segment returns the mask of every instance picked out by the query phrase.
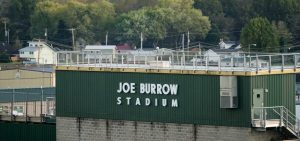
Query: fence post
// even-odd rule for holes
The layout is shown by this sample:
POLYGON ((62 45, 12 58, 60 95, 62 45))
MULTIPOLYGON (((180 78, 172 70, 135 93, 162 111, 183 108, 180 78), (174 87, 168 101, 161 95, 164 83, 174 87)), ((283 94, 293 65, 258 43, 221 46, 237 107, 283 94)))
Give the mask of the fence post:
POLYGON ((40 110, 40 114, 41 122, 43 122, 43 113, 42 115, 43 109, 43 88, 41 85, 41 103, 40 107, 41 105, 40 110))
POLYGON ((15 89, 12 90, 12 95, 11 108, 11 121, 15 120, 14 119, 13 113, 14 107, 14 99, 15 89))
POLYGON ((26 94, 26 98, 25 109, 26 109, 25 118, 26 122, 28 122, 28 93, 29 95, 28 91, 26 94))

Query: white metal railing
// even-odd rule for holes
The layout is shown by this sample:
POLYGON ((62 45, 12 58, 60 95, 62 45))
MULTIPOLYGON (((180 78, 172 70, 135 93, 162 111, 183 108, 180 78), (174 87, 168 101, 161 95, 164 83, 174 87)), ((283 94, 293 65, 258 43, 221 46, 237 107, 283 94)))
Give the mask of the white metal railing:
POLYGON ((297 118, 294 113, 293 113, 285 107, 283 106, 277 106, 273 107, 253 107, 252 110, 252 126, 255 127, 267 128, 270 127, 285 127, 292 133, 297 137, 300 138, 300 120, 298 119, 297 118))
POLYGON ((274 70, 279 70, 292 69, 296 70, 296 68, 300 67, 300 54, 295 53, 293 54, 249 54, 245 53, 233 54, 203 55, 202 55, 197 52, 184 52, 172 51, 166 52, 154 51, 142 52, 129 53, 131 52, 123 53, 103 53, 100 51, 87 52, 73 51, 63 51, 57 53, 57 66, 75 66, 98 67, 121 68, 134 68, 165 69, 194 70, 228 71, 247 71, 256 72, 261 70, 265 70, 270 72, 274 70))

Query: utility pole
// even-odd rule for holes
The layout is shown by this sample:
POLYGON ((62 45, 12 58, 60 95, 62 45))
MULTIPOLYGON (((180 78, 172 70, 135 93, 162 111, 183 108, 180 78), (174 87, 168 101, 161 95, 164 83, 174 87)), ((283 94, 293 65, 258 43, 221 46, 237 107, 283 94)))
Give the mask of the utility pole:
POLYGON ((142 31, 140 36, 141 42, 141 51, 143 48, 143 35, 142 31))
POLYGON ((6 27, 7 22, 8 21, 4 20, 4 24, 5 32, 5 37, 7 37, 7 25, 6 27))
POLYGON ((9 32, 9 28, 7 31, 7 42, 9 45, 10 39, 10 38, 9 35, 10 37, 9 32))
POLYGON ((72 41, 73 49, 75 52, 75 38, 74 33, 75 29, 74 28, 72 28, 68 30, 71 30, 72 34, 72 41))
POLYGON ((108 32, 106 32, 106 47, 108 43, 108 32))
POLYGON ((8 34, 9 31, 7 29, 7 20, 5 19, 3 20, 5 32, 5 37, 7 37, 7 44, 9 44, 9 32, 8 34))
POLYGON ((44 37, 45 35, 45 39, 47 42, 47 28, 45 28, 45 32, 44 37))

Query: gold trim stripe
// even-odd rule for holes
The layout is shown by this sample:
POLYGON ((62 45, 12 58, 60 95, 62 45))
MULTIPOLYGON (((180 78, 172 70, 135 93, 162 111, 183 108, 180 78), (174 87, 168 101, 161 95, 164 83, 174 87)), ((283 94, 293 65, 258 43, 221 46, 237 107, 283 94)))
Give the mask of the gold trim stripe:
POLYGON ((196 70, 184 70, 164 69, 153 69, 133 68, 114 68, 84 67, 64 66, 56 66, 55 69, 58 70, 78 71, 82 71, 105 72, 117 72, 136 73, 151 73, 170 74, 182 74, 201 75, 208 75, 237 76, 249 76, 266 75, 285 74, 293 74, 300 73, 300 69, 294 69, 274 70, 270 70, 272 71, 264 70, 254 71, 250 72, 246 71, 216 71, 196 70))

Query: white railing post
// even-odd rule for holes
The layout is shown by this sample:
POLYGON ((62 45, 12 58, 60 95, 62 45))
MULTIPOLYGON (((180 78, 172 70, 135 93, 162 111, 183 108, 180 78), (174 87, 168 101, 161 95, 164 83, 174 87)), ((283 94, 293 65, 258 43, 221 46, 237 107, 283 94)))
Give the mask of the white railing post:
POLYGON ((269 55, 269 72, 271 72, 272 63, 271 60, 271 55, 269 55))
POLYGON ((156 67, 158 70, 158 58, 160 57, 156 56, 156 67))
POLYGON ((76 60, 77 64, 76 62, 77 66, 79 63, 79 53, 77 53, 76 58, 76 60))
POLYGON ((234 65, 233 56, 231 56, 231 69, 233 72, 234 68, 233 70, 234 65))
POLYGON ((251 70, 251 55, 249 55, 249 67, 251 70))
POLYGON ((256 73, 258 73, 259 66, 258 61, 258 54, 256 54, 256 73))
POLYGON ((144 63, 146 67, 147 65, 147 55, 144 56, 145 62, 144 63))
POLYGON ((206 71, 208 71, 208 61, 209 57, 208 59, 209 56, 206 56, 206 62, 205 63, 206 67, 206 71))
POLYGON ((294 71, 296 71, 297 67, 296 55, 295 54, 293 55, 294 59, 294 71))
POLYGON ((282 55, 282 68, 281 68, 283 72, 284 68, 284 55, 282 53, 281 57, 282 55))
POLYGON ((67 67, 69 64, 69 55, 70 54, 66 53, 66 61, 67 67))
POLYGON ((133 60, 135 62, 133 62, 135 66, 136 62, 136 57, 137 56, 133 55, 133 60))
POLYGON ((289 117, 288 112, 290 112, 286 109, 285 108, 286 112, 286 127, 288 127, 289 120, 288 115, 289 117))
POLYGON ((110 63, 110 67, 112 67, 113 61, 114 57, 113 59, 113 53, 111 56, 110 63))
POLYGON ((262 111, 264 111, 263 115, 264 121, 264 128, 266 128, 266 124, 267 116, 266 118, 267 114, 266 109, 265 107, 264 110, 262 111))
POLYGON ((169 65, 170 69, 172 66, 171 67, 172 62, 172 58, 173 57, 169 56, 169 63, 170 67, 169 65))
POLYGON ((82 62, 80 63, 85 64, 85 55, 83 51, 82 58, 81 57, 82 61, 82 62))
POLYGON ((59 53, 60 55, 59 51, 56 56, 56 58, 55 65, 58 66, 59 64, 59 53))
POLYGON ((245 72, 246 69, 246 55, 244 53, 243 58, 243 68, 245 72))
POLYGON ((87 54, 88 63, 88 67, 90 64, 90 56, 91 55, 87 54))
POLYGON ((280 107, 280 125, 282 128, 283 124, 283 107, 280 107))
POLYGON ((121 59, 121 63, 123 66, 124 62, 124 56, 122 54, 121 59))
POLYGON ((180 62, 181 68, 182 70, 183 63, 183 59, 184 58, 180 57, 180 62))

